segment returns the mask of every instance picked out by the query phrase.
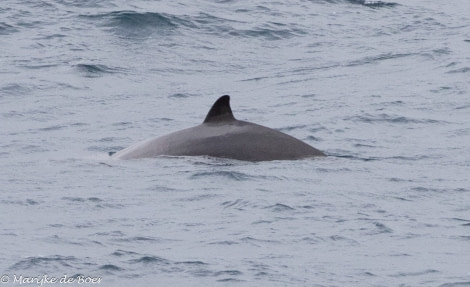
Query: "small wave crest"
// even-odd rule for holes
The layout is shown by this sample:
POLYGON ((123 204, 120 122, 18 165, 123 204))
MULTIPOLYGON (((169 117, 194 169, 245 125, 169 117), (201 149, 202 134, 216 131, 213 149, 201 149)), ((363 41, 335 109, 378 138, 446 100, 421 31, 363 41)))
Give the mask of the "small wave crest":
POLYGON ((146 12, 142 13, 134 11, 116 11, 95 15, 83 16, 95 20, 103 21, 102 26, 110 28, 112 32, 124 38, 147 38, 151 36, 155 33, 160 34, 168 34, 181 25, 191 25, 191 22, 175 15, 171 15, 163 13, 151 12, 146 12))
POLYGON ((393 7, 397 6, 400 4, 393 2, 374 1, 368 0, 326 0, 327 2, 332 3, 348 3, 360 5, 365 6, 371 8, 376 8, 393 7))
POLYGON ((403 124, 435 124, 440 122, 438 120, 430 119, 418 119, 402 116, 397 115, 393 115, 382 113, 383 114, 375 115, 367 114, 349 117, 345 119, 348 120, 357 121, 367 123, 380 123, 403 124))
POLYGON ((121 72, 124 70, 122 69, 109 67, 105 65, 99 64, 79 64, 75 66, 79 73, 83 75, 84 77, 91 78, 100 77, 106 74, 112 74, 116 73, 121 72))
POLYGON ((0 35, 6 35, 11 34, 18 31, 17 30, 17 29, 10 25, 4 22, 0 22, 0 35))
POLYGON ((249 175, 244 173, 231 171, 216 170, 218 171, 198 172, 196 173, 191 176, 193 179, 197 179, 207 177, 213 177, 215 176, 233 180, 238 181, 243 181, 248 180, 252 178, 253 177, 249 175))
POLYGON ((286 27, 285 25, 275 24, 267 24, 259 27, 255 27, 250 29, 246 29, 240 30, 234 29, 228 33, 229 35, 244 38, 259 38, 272 41, 292 38, 292 37, 305 35, 308 33, 300 28, 286 27))
POLYGON ((38 257, 30 257, 23 259, 12 265, 9 269, 14 271, 23 270, 28 270, 42 268, 46 268, 47 270, 51 270, 55 269, 59 270, 64 267, 70 267, 70 264, 77 261, 78 259, 72 256, 68 256, 52 255, 54 256, 38 257))

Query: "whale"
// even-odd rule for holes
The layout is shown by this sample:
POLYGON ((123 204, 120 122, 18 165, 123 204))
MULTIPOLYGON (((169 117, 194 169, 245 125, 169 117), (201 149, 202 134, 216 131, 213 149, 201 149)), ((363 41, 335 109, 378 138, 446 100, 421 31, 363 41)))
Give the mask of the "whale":
POLYGON ((158 137, 148 139, 125 148, 113 154, 113 158, 126 160, 130 159, 153 158, 163 156, 204 156, 254 162, 280 160, 295 160, 314 157, 326 156, 323 152, 302 141, 282 132, 258 124, 235 119, 230 104, 230 96, 224 95, 217 99, 207 114, 202 124, 158 137))

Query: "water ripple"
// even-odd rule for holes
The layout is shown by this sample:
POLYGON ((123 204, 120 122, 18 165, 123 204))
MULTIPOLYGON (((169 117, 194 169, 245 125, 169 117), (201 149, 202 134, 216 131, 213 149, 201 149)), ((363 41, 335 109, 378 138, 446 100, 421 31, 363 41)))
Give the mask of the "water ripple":
POLYGON ((325 2, 330 3, 340 4, 345 3, 355 4, 365 6, 371 8, 376 8, 393 7, 397 6, 400 4, 393 2, 374 1, 368 0, 324 0, 325 2))
POLYGON ((102 21, 102 26, 110 28, 113 33, 123 38, 136 39, 148 38, 154 34, 167 35, 180 26, 193 26, 191 22, 181 17, 164 13, 148 12, 144 12, 142 13, 134 11, 115 11, 113 12, 95 15, 90 15, 82 16, 90 19, 102 21))
POLYGON ((55 256, 39 257, 30 257, 23 259, 12 265, 9 269, 14 271, 23 270, 36 269, 39 267, 44 267, 49 270, 53 266, 58 269, 65 267, 71 267, 70 264, 77 261, 77 258, 71 256, 67 256, 53 255, 55 256))
POLYGON ((103 270, 109 272, 111 272, 124 271, 125 269, 112 264, 106 264, 101 266, 100 265, 99 270, 103 270))
POLYGON ((357 121, 367 123, 382 123, 403 124, 407 124, 411 123, 416 124, 427 124, 444 123, 438 120, 430 119, 419 119, 408 117, 397 115, 392 115, 383 113, 377 115, 367 114, 356 116, 346 117, 345 120, 357 121))
POLYGON ((208 171, 206 172, 198 172, 192 175, 191 177, 192 179, 196 179, 208 177, 209 178, 220 177, 237 181, 244 181, 249 179, 253 177, 249 175, 244 173, 231 171, 208 171))
POLYGON ((18 31, 17 29, 10 25, 6 23, 2 22, 0 22, 0 35, 6 35, 14 33, 18 31))
POLYGON ((78 64, 74 67, 76 67, 77 71, 83 75, 85 77, 89 78, 93 78, 103 76, 107 74, 121 73, 125 71, 125 69, 119 68, 115 68, 109 67, 105 65, 99 64, 78 64))
POLYGON ((470 281, 466 281, 468 282, 460 282, 446 283, 438 286, 441 287, 470 287, 470 281))

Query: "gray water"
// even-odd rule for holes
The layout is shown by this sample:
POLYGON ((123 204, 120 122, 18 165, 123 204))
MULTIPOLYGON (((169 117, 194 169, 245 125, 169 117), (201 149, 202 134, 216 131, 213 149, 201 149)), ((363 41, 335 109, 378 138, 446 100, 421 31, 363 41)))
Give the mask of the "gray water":
POLYGON ((346 0, 287 1, 283 2, 211 1, 34 0, 26 1, 3 0, 0 4, 0 276, 1 285, 52 286, 372 286, 470 286, 470 3, 466 0, 440 1, 420 0, 391 2, 346 0), (230 94, 235 117, 271 127, 294 136, 329 154, 327 158, 253 163, 201 157, 164 158, 129 161, 112 160, 107 155, 144 139, 200 124, 214 101, 223 94, 230 94), (73 284, 58 281, 66 276, 73 284), (84 279, 100 281, 94 285, 84 279))

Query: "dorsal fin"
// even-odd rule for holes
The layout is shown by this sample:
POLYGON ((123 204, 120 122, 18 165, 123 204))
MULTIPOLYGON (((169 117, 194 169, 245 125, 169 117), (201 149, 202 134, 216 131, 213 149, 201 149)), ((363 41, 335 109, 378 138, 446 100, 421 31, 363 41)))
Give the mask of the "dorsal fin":
POLYGON ((227 95, 223 95, 225 96, 220 97, 213 105, 207 115, 203 123, 211 123, 229 121, 235 120, 230 105, 230 97, 227 95))

